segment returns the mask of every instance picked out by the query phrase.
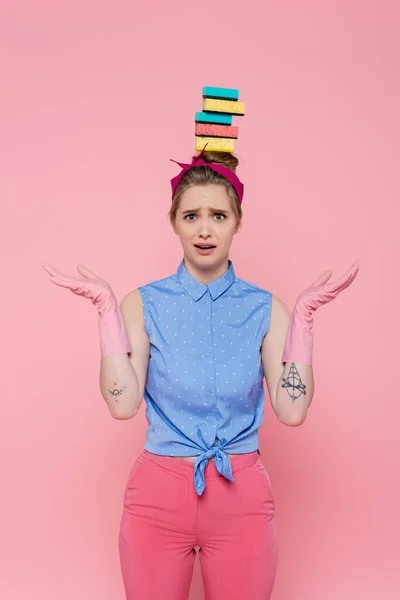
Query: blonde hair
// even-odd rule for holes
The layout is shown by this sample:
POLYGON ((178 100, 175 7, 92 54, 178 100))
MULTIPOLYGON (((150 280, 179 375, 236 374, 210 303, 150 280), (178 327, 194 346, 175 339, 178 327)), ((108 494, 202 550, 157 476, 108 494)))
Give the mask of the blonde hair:
MULTIPOLYGON (((196 185, 200 185, 215 184, 224 185, 227 190, 231 206, 239 225, 242 218, 242 209, 235 190, 232 184, 224 177, 219 173, 208 167, 203 165, 193 166, 184 173, 174 193, 171 206, 168 214, 171 224, 175 221, 182 197, 186 190, 196 185)), ((206 151, 202 157, 205 162, 219 164, 235 172, 239 162, 238 158, 232 153, 228 152, 206 151)))

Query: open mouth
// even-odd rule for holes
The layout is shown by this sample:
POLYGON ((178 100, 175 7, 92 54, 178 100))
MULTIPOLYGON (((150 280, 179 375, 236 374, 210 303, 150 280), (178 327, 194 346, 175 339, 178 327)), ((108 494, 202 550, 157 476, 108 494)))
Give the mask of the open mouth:
POLYGON ((195 244, 195 247, 202 249, 211 249, 216 247, 217 246, 211 245, 205 245, 195 244))

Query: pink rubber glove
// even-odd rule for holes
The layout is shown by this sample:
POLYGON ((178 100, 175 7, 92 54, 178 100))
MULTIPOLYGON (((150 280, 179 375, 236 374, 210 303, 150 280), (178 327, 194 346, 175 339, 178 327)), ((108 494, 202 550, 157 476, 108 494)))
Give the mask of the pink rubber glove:
POLYGON ((319 307, 333 300, 339 293, 350 285, 357 275, 359 268, 359 261, 355 261, 351 267, 338 281, 334 282, 326 283, 332 275, 332 271, 327 271, 322 275, 308 288, 300 294, 296 302, 291 319, 282 358, 282 362, 292 362, 307 365, 312 365, 313 335, 313 314, 319 307))
POLYGON ((77 269, 83 277, 83 278, 65 276, 47 263, 43 263, 42 267, 51 275, 50 280, 58 286, 69 288, 74 294, 86 297, 91 300, 98 310, 98 323, 100 336, 101 356, 104 357, 131 352, 131 348, 124 322, 118 303, 112 290, 108 283, 90 270, 82 265, 78 265, 77 269))

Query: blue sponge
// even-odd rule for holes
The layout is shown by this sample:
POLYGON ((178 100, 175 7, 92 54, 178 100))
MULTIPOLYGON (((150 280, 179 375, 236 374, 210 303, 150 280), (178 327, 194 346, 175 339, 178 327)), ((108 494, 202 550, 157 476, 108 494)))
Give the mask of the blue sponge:
POLYGON ((239 98, 239 90, 237 89, 223 88, 219 87, 203 86, 203 98, 207 98, 228 100, 232 100, 237 101, 239 98))
POLYGON ((218 113, 200 112, 196 112, 195 117, 195 123, 208 123, 215 124, 232 125, 232 114, 226 113, 218 113))

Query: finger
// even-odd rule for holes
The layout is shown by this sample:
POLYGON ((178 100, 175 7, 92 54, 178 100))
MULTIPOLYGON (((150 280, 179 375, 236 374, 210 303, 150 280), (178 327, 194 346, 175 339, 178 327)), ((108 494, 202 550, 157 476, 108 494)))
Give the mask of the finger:
POLYGON ((52 276, 56 277, 61 278, 67 281, 70 280, 76 280, 76 277, 72 277, 64 275, 64 274, 57 270, 51 265, 48 263, 42 263, 43 268, 52 276))
POLYGON ((357 260, 353 262, 352 266, 350 267, 350 271, 354 272, 355 273, 354 277, 356 276, 359 270, 360 266, 360 261, 358 258, 357 260))
POLYGON ((86 267, 86 266, 79 264, 77 267, 77 269, 81 275, 82 275, 86 278, 93 279, 102 279, 98 275, 86 267))
POLYGON ((315 281, 310 287, 316 287, 320 286, 324 284, 329 280, 332 275, 332 271, 331 270, 327 270, 316 280, 315 281))
POLYGON ((42 263, 42 267, 43 267, 45 271, 51 275, 56 272, 55 271, 54 267, 48 263, 42 263))
POLYGON ((358 272, 359 268, 359 262, 355 261, 348 271, 343 275, 337 283, 337 288, 340 291, 345 288, 348 287, 355 278, 358 272))
POLYGON ((51 279, 50 280, 57 285, 62 287, 67 288, 73 291, 73 290, 78 288, 78 286, 82 284, 82 280, 75 279, 73 280, 68 280, 64 279, 53 276, 49 278, 51 279))
POLYGON ((328 290, 336 293, 340 293, 340 292, 348 287, 356 277, 359 270, 360 263, 357 259, 353 264, 347 272, 338 280, 328 285, 328 290))

